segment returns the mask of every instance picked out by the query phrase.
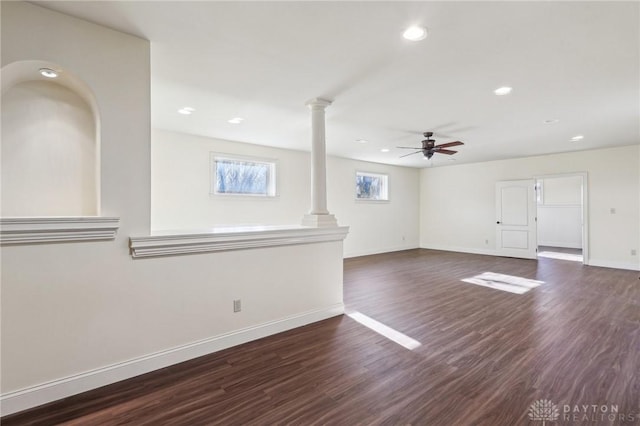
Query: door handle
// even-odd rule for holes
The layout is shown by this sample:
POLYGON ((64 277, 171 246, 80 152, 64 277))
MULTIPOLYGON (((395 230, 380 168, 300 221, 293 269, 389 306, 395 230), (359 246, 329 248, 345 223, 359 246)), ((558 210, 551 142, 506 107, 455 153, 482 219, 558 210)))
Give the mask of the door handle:
POLYGON ((502 222, 498 221, 497 220, 496 224, 500 224, 502 222))

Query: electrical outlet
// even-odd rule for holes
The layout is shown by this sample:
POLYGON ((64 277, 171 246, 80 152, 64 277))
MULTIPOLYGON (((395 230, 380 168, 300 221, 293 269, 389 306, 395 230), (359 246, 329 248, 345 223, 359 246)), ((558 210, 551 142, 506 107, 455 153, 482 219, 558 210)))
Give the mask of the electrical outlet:
POLYGON ((234 313, 240 312, 241 310, 241 300, 239 299, 233 301, 233 309, 234 313))
POLYGON ((489 244, 489 240, 487 239, 485 239, 485 244, 488 245, 489 244))
POLYGON ((614 207, 610 208, 610 213, 612 214, 616 214, 616 208, 612 208, 614 207))
POLYGON ((405 237, 403 234, 402 239, 403 243, 405 241, 405 237))
POLYGON ((637 255, 637 250, 635 249, 631 249, 631 255, 633 256, 637 255))

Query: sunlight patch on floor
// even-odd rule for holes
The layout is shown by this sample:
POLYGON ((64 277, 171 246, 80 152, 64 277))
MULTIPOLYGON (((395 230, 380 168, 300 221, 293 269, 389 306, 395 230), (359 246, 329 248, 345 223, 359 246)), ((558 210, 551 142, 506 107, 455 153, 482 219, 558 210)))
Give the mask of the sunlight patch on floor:
POLYGON ((486 272, 470 278, 463 279, 460 281, 487 287, 509 292, 516 294, 523 294, 534 288, 535 288, 545 283, 544 282, 520 277, 490 272, 486 272))
POLYGON ((414 339, 363 314, 359 312, 353 312, 346 314, 351 318, 370 329, 404 347, 407 349, 412 350, 422 345, 421 343, 414 339))
POLYGON ((546 251, 538 253, 538 257, 541 257, 555 259, 572 261, 583 262, 583 256, 579 254, 575 254, 556 252, 546 251))

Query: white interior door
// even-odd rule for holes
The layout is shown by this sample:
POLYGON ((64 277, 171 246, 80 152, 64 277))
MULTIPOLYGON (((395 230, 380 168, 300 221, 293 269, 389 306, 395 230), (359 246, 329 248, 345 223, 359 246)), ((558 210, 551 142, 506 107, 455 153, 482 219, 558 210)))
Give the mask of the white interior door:
POLYGON ((529 180, 501 181, 496 183, 496 241, 497 255, 502 256, 535 259, 537 258, 536 218, 535 179, 529 180))

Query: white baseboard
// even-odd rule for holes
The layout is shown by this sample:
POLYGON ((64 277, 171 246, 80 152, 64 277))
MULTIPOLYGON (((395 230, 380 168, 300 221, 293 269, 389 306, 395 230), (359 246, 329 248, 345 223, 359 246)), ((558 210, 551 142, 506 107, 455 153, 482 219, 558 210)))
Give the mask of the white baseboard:
POLYGON ((231 347, 339 315, 344 314, 344 305, 340 303, 328 307, 299 314, 206 339, 108 366, 24 389, 4 394, 0 397, 2 416, 8 415, 83 392, 110 384, 231 347))
POLYGON ((640 271, 640 263, 629 263, 625 262, 596 259, 592 258, 588 260, 588 265, 591 266, 604 267, 609 268, 629 270, 636 271, 640 271))
MULTIPOLYGON (((640 263, 633 263, 596 259, 590 258, 592 259, 588 259, 588 265, 592 266, 639 271, 640 269, 640 263)), ((421 248, 426 249, 440 250, 445 251, 460 252, 485 255, 498 256, 495 250, 489 249, 482 249, 446 246, 430 245, 422 245, 421 248)))
POLYGON ((582 245, 579 243, 566 242, 554 241, 538 241, 538 246, 545 246, 552 247, 565 248, 582 249, 582 245))
POLYGON ((476 254, 486 255, 497 256, 496 250, 492 249, 473 248, 459 247, 447 246, 433 245, 427 244, 425 245, 421 245, 420 248, 427 249, 446 251, 467 253, 476 254))
POLYGON ((364 256, 393 252, 416 249, 421 248, 416 245, 409 246, 400 246, 384 248, 380 249, 368 250, 364 250, 353 252, 349 252, 344 254, 344 259, 348 258, 364 256))

